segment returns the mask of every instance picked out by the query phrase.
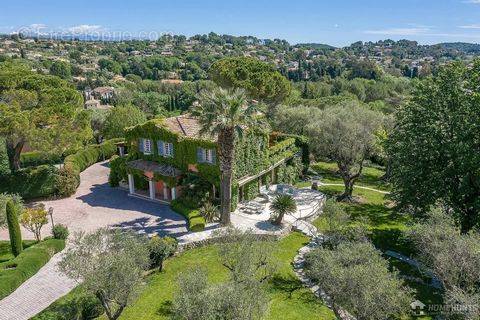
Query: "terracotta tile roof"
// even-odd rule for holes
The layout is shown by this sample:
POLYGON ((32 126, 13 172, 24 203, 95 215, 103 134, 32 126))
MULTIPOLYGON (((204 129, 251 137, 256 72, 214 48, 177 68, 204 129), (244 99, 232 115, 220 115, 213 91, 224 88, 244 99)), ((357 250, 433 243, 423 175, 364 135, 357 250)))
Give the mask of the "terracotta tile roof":
POLYGON ((200 124, 196 118, 190 115, 186 114, 187 115, 183 115, 164 119, 163 124, 165 126, 171 131, 185 137, 192 138, 202 139, 211 141, 215 141, 215 137, 202 135, 200 134, 201 128, 200 124))

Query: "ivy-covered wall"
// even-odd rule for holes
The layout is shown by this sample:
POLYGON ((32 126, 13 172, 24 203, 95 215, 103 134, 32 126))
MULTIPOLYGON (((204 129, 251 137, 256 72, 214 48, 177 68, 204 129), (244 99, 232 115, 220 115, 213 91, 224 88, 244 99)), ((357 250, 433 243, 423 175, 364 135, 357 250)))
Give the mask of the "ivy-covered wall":
MULTIPOLYGON (((154 119, 140 125, 126 129, 126 141, 129 147, 129 154, 127 158, 114 160, 112 164, 112 171, 118 171, 117 177, 113 172, 113 183, 125 178, 126 173, 125 162, 137 159, 143 159, 171 165, 184 172, 188 171, 189 164, 194 164, 198 170, 197 174, 207 181, 219 187, 220 179, 220 171, 218 159, 215 164, 197 163, 197 148, 217 149, 216 143, 208 140, 188 138, 171 131, 165 126, 162 119, 154 119), (165 141, 173 144, 173 157, 164 157, 159 155, 157 141, 165 141), (152 139, 152 155, 147 155, 139 152, 139 139, 152 139)), ((244 177, 255 175, 286 158, 292 159, 276 168, 277 182, 286 183, 294 183, 303 168, 308 167, 308 144, 303 137, 275 133, 271 134, 260 129, 245 131, 242 136, 238 138, 235 145, 234 178, 232 185, 232 209, 235 209, 239 198, 238 180, 244 177)), ((260 183, 265 184, 272 183, 270 173, 250 182, 242 188, 244 199, 252 199, 257 196, 260 183)), ((155 176, 160 179, 174 185, 176 181, 167 177, 155 176)))
POLYGON ((208 149, 216 149, 216 143, 210 141, 185 137, 179 135, 163 127, 163 119, 154 119, 140 125, 126 129, 126 140, 130 147, 129 160, 139 159, 143 159, 171 165, 184 172, 188 171, 188 164, 195 164, 198 171, 197 174, 214 185, 219 186, 220 172, 218 162, 215 164, 197 163, 197 147, 208 149), (164 157, 159 154, 157 141, 165 141, 173 144, 173 157, 164 157), (138 142, 143 138, 152 140, 152 155, 147 155, 139 152, 138 142))

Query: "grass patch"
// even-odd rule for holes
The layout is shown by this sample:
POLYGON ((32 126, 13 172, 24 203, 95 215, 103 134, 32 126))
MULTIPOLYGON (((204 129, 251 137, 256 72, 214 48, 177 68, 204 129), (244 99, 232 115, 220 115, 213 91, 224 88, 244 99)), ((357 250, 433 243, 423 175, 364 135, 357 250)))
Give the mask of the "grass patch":
MULTIPOLYGON (((136 302, 125 310, 120 319, 150 320, 157 319, 171 319, 170 308, 174 294, 177 288, 176 282, 177 277, 188 268, 200 265, 208 270, 211 282, 219 282, 225 280, 228 276, 227 270, 221 265, 218 253, 218 246, 214 245, 204 246, 186 251, 166 261, 164 267, 164 272, 151 274, 146 280, 147 285, 136 302)), ((296 278, 291 264, 298 249, 308 243, 308 238, 298 233, 293 233, 278 242, 276 254, 278 258, 279 268, 277 273, 268 286, 268 293, 270 297, 270 307, 266 319, 271 320, 282 319, 315 320, 319 319, 326 320, 335 319, 333 312, 329 309, 307 289, 303 287, 300 281, 296 278)), ((63 312, 60 310, 69 310, 69 304, 77 300, 82 293, 78 288, 53 304, 34 319, 58 319, 62 317, 57 313, 55 318, 55 312, 63 312)))
MULTIPOLYGON (((355 181, 355 186, 361 186, 368 187, 384 191, 390 191, 391 187, 389 183, 385 181, 380 179, 384 175, 384 171, 371 167, 364 167, 361 176, 355 181)), ((320 182, 327 183, 343 184, 341 177, 337 172, 338 170, 336 163, 322 162, 317 162, 311 165, 312 169, 319 173, 319 174, 322 177, 320 182)), ((310 186, 310 182, 302 182, 299 186, 310 186)))
MULTIPOLYGON (((0 263, 0 299, 6 297, 22 284, 25 281, 38 272, 38 270, 46 264, 54 254, 64 249, 65 244, 65 240, 49 239, 36 244, 25 242, 27 248, 22 251, 20 255, 12 259, 7 260, 0 263)), ((3 243, 2 245, 3 257, 8 257, 4 250, 8 247, 3 243)))

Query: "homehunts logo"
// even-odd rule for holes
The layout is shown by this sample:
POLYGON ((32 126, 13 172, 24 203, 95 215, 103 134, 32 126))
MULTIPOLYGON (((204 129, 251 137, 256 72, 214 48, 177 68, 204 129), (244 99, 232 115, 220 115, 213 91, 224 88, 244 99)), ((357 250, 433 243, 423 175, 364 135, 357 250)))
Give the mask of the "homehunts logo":
POLYGON ((445 315, 450 314, 448 315, 463 314, 476 314, 480 307, 477 305, 472 305, 450 304, 432 304, 426 305, 418 300, 414 300, 410 305, 413 316, 436 315, 445 315))
POLYGON ((420 316, 425 315, 424 310, 426 306, 425 304, 418 300, 413 301, 410 305, 413 315, 418 316, 420 316))

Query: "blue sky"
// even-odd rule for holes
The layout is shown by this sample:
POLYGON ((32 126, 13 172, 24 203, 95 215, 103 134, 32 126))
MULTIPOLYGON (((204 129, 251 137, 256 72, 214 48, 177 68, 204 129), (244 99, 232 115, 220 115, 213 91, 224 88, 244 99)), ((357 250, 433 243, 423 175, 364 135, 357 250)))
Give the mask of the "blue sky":
POLYGON ((126 1, 100 0, 94 1, 24 0, 8 1, 4 0, 0 7, 0 33, 9 33, 18 30, 35 30, 42 33, 54 32, 75 33, 104 33, 119 34, 127 32, 134 36, 141 35, 148 37, 163 33, 184 34, 188 36, 213 31, 220 34, 253 35, 262 38, 278 38, 285 39, 292 43, 305 42, 325 43, 338 46, 346 45, 359 40, 365 41, 385 39, 410 39, 425 43, 451 42, 460 41, 480 43, 480 0, 334 0, 330 1, 322 0, 271 1, 259 0, 230 1, 226 0, 188 1, 179 0, 159 1, 148 0, 126 1))

